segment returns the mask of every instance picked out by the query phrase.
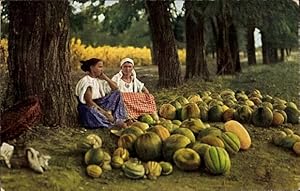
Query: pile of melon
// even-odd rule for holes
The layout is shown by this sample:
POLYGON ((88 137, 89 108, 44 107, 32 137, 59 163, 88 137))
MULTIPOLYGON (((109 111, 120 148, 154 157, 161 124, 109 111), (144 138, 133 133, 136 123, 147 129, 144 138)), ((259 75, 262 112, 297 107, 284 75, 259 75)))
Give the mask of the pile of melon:
POLYGON ((295 133, 290 129, 289 128, 285 128, 282 130, 280 130, 276 132, 277 133, 273 135, 272 140, 275 145, 281 147, 289 149, 292 149, 296 154, 300 156, 300 135, 299 135, 295 133))
POLYGON ((203 170, 216 175, 224 174, 230 171, 231 166, 230 155, 235 155, 240 149, 247 150, 251 144, 251 139, 246 129, 238 122, 234 120, 227 121, 222 128, 210 127, 210 125, 204 123, 198 118, 188 118, 183 121, 177 120, 171 120, 159 117, 155 114, 145 114, 139 117, 139 121, 134 122, 131 126, 121 132, 120 136, 117 142, 118 146, 117 150, 126 149, 129 153, 129 155, 135 158, 134 160, 122 161, 118 164, 119 169, 123 161, 122 168, 126 176, 130 178, 143 178, 142 174, 151 179, 155 179, 162 174, 167 175, 171 173, 174 165, 179 169, 185 171, 199 171, 203 170), (150 125, 145 122, 152 122, 150 125), (144 171, 142 168, 144 165, 144 171))
POLYGON ((104 169, 105 170, 111 170, 111 157, 109 153, 105 151, 102 147, 102 140, 98 135, 94 134, 88 134, 82 141, 82 142, 77 143, 77 149, 82 152, 85 153, 84 156, 84 162, 86 166, 87 164, 86 171, 87 175, 94 178, 100 177, 104 169))
POLYGON ((90 134, 86 136, 82 142, 77 143, 77 149, 84 153, 84 163, 86 166, 86 172, 89 177, 96 178, 100 177, 104 170, 105 171, 112 170, 112 167, 116 169, 122 169, 126 177, 133 179, 145 178, 154 179, 161 175, 170 175, 173 171, 173 167, 171 163, 162 161, 160 162, 155 161, 151 161, 143 162, 137 158, 130 158, 130 154, 128 150, 124 147, 118 147, 111 155, 102 148, 102 139, 98 135, 94 134, 90 134))
MULTIPOLYGON (((277 97, 272 97, 268 95, 263 96, 257 89, 247 94, 242 91, 225 90, 218 93, 213 93, 208 91, 197 94, 190 95, 189 97, 179 96, 173 100, 160 106, 158 113, 144 114, 138 117, 138 120, 131 124, 129 127, 118 132, 117 150, 113 151, 111 156, 100 148, 95 139, 96 146, 92 143, 85 140, 83 145, 85 144, 89 145, 89 149, 85 155, 85 162, 87 166, 87 174, 93 177, 98 177, 102 174, 102 169, 109 169, 109 167, 122 170, 125 176, 132 179, 137 179, 144 178, 155 179, 162 175, 170 175, 175 167, 184 171, 204 171, 211 174, 220 175, 228 173, 231 167, 231 162, 230 157, 236 154, 241 150, 246 150, 250 148, 251 144, 251 139, 247 130, 242 124, 246 123, 261 127, 281 126, 285 123, 290 123, 294 124, 299 123, 299 117, 300 113, 296 105, 292 102, 288 102, 277 97), (208 124, 211 122, 221 122, 208 124)), ((287 147, 286 139, 290 139, 290 135, 285 134, 278 137, 286 137, 276 141, 281 146, 287 147)), ((295 141, 292 147, 290 142, 289 147, 294 149, 297 154, 299 153, 299 142, 295 141)))
POLYGON ((110 168, 121 169, 126 177, 133 179, 146 178, 155 179, 162 175, 170 175, 173 171, 174 166, 181 170, 188 171, 206 170, 208 172, 216 175, 228 173, 231 167, 230 156, 235 154, 241 149, 247 150, 251 144, 251 140, 249 135, 245 128, 237 121, 229 121, 225 123, 223 130, 205 125, 198 119, 188 119, 182 122, 166 120, 161 122, 156 123, 152 126, 146 123, 138 121, 134 122, 129 128, 122 130, 119 138, 117 142, 118 146, 111 155, 102 148, 102 141, 100 137, 94 134, 87 135, 84 140, 77 144, 77 149, 84 151, 84 162, 86 166, 87 175, 94 178, 100 177, 103 170, 112 170, 110 168), (166 126, 171 130, 169 131, 166 126))
POLYGON ((193 94, 187 97, 179 96, 175 99, 167 103, 162 104, 159 110, 160 117, 171 120, 177 119, 182 121, 189 118, 199 118, 204 122, 225 122, 231 120, 235 120, 241 123, 246 123, 261 127, 278 126, 287 123, 295 124, 299 123, 300 112, 295 103, 286 101, 278 97, 272 97, 269 95, 262 95, 259 90, 254 90, 248 94, 243 91, 235 91, 228 89, 222 91, 219 93, 207 91, 197 94, 193 94))

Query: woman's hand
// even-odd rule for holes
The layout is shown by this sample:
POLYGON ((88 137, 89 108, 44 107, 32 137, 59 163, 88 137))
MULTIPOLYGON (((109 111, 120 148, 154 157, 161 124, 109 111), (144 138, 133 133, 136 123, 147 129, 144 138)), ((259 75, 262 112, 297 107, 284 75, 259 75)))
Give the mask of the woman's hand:
POLYGON ((102 73, 99 77, 99 79, 104 80, 106 80, 106 82, 108 78, 109 79, 107 75, 103 72, 102 73))
POLYGON ((107 112, 103 113, 108 120, 110 122, 114 122, 114 118, 110 111, 105 111, 107 112))
POLYGON ((114 122, 114 118, 111 112, 112 111, 107 111, 98 106, 96 107, 97 111, 98 111, 106 117, 109 122, 114 122))
POLYGON ((108 84, 112 90, 117 90, 118 88, 116 82, 112 81, 105 73, 102 73, 98 78, 102 80, 108 81, 107 82, 108 84))
MULTIPOLYGON (((111 111, 106 111, 106 110, 102 108, 98 105, 92 100, 92 92, 91 87, 88 87, 88 88, 84 96, 84 97, 86 101, 88 106, 94 109, 106 117, 108 121, 113 122, 114 122, 114 118, 111 113, 111 111)), ((107 77, 104 73, 104 78, 105 76, 107 77)))

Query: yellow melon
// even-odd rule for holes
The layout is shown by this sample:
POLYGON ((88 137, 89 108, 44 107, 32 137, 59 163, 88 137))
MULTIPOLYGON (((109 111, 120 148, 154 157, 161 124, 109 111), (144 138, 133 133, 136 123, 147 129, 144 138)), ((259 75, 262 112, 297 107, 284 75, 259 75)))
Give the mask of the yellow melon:
POLYGON ((243 125, 238 122, 234 120, 230 120, 225 123, 224 126, 225 131, 231 132, 237 135, 240 141, 240 147, 242 150, 246 150, 250 148, 251 144, 251 140, 250 136, 248 132, 244 127, 243 125))
POLYGON ((300 142, 295 142, 297 143, 294 143, 293 147, 293 151, 299 156, 300 156, 300 142))
POLYGON ((284 117, 281 113, 277 111, 273 111, 273 117, 272 124, 273 126, 277 126, 282 125, 284 121, 284 117))

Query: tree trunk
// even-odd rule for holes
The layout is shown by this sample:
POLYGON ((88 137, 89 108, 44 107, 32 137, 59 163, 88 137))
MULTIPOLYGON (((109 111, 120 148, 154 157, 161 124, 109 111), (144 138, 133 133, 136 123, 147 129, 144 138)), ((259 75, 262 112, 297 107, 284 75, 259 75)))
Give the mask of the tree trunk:
POLYGON ((6 106, 31 95, 36 95, 40 98, 43 115, 42 123, 47 126, 62 126, 74 124, 75 114, 75 98, 71 86, 71 82, 69 56, 69 4, 67 0, 59 1, 10 1, 8 9, 9 11, 9 43, 8 47, 9 51, 8 63, 9 75, 9 83, 7 93, 7 99, 6 106))
POLYGON ((254 26, 249 25, 247 28, 247 49, 248 61, 248 65, 255 65, 256 63, 255 46, 254 32, 255 28, 254 26))
POLYGON ((284 48, 281 48, 280 51, 280 62, 284 62, 285 58, 284 48))
POLYGON ((166 88, 171 87, 175 87, 181 84, 181 73, 179 60, 178 56, 177 49, 175 42, 175 37, 173 32, 171 23, 170 18, 170 14, 168 11, 169 3, 171 2, 165 1, 146 1, 146 5, 149 15, 149 22, 153 43, 153 58, 152 62, 158 65, 159 80, 158 85, 160 87, 164 87, 166 88))
MULTIPOLYGON (((210 17, 210 22, 212 29, 212 33, 215 45, 216 46, 217 46, 218 32, 217 27, 217 23, 215 22, 217 22, 215 17, 210 17)), ((215 59, 216 49, 214 50, 212 50, 212 58, 215 59)))
POLYGON ((277 63, 281 60, 279 60, 278 49, 277 48, 273 48, 274 54, 274 59, 275 63, 277 63))
POLYGON ((237 31, 235 25, 232 23, 229 28, 229 42, 232 59, 234 66, 234 72, 241 72, 241 65, 240 61, 239 50, 238 40, 237 31))
POLYGON ((279 62, 279 60, 278 53, 276 48, 270 48, 269 53, 270 63, 275 63, 279 62))
POLYGON ((185 1, 186 12, 186 23, 185 21, 186 27, 186 68, 185 79, 187 79, 191 78, 195 76, 199 76, 205 80, 209 79, 209 73, 206 61, 205 62, 204 45, 204 20, 203 16, 199 15, 198 14, 194 12, 192 13, 193 2, 189 1, 185 1), (194 18, 193 20, 193 16, 197 19, 195 20, 194 18))
POLYGON ((234 65, 231 54, 229 42, 229 15, 228 10, 227 3, 225 0, 222 4, 221 13, 216 17, 217 21, 218 35, 216 48, 217 46, 217 73, 218 75, 227 74, 233 74, 234 72, 234 65))
POLYGON ((288 48, 288 55, 290 56, 292 49, 293 48, 288 48))
POLYGON ((289 56, 290 54, 290 49, 288 48, 284 49, 286 50, 286 56, 289 56))
POLYGON ((261 32, 262 48, 263 64, 270 64, 270 53, 269 53, 270 51, 269 44, 266 38, 265 33, 266 32, 261 32))

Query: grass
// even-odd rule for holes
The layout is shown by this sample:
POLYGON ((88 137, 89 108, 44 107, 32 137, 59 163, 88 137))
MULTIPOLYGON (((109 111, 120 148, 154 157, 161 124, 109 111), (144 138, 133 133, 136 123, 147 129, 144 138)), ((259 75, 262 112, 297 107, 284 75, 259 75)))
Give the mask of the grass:
MULTIPOLYGON (((300 134, 300 125, 294 125, 288 124, 278 128, 260 128, 247 124, 245 126, 249 132, 252 139, 252 144, 249 150, 240 152, 231 158, 232 166, 230 173, 223 176, 212 176, 203 169, 195 172, 183 172, 175 168, 173 175, 160 177, 155 181, 145 179, 141 180, 132 180, 125 178, 121 171, 116 169, 103 173, 101 178, 93 179, 86 176, 83 161, 83 154, 76 149, 76 143, 80 142, 88 133, 97 133, 103 140, 105 150, 111 153, 116 147, 117 137, 111 135, 107 129, 87 130, 80 128, 52 128, 39 126, 23 135, 28 146, 32 146, 43 154, 48 154, 52 157, 49 162, 51 169, 42 174, 36 174, 28 168, 14 169, 7 169, 1 164, 0 168, 1 178, 1 186, 6 190, 14 190, 19 191, 26 190, 175 190, 247 190, 300 190, 300 159, 290 150, 274 146, 271 142, 272 135, 279 129, 288 127, 300 134)), ((156 66, 137 67, 136 69, 139 77, 146 85, 154 95, 158 106, 173 99, 179 95, 185 96, 203 91, 219 92, 224 89, 228 89, 250 91, 258 88, 262 93, 295 102, 299 108, 299 94, 300 90, 299 81, 299 63, 294 60, 283 63, 273 64, 268 66, 259 64, 255 66, 248 67, 243 65, 243 73, 233 76, 212 76, 212 81, 206 82, 196 78, 186 82, 178 88, 164 89, 155 89, 158 77, 156 66)), ((74 83, 83 75, 79 72, 73 72, 74 83)), ((107 74, 111 75, 119 69, 108 69, 107 74)), ((221 125, 211 123, 212 127, 221 125)))

